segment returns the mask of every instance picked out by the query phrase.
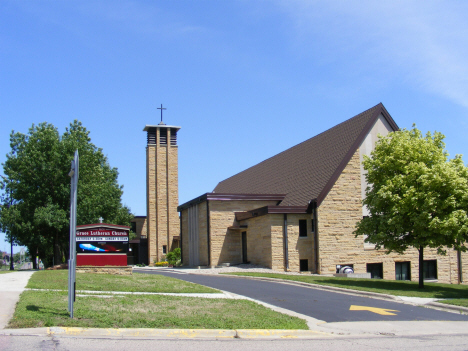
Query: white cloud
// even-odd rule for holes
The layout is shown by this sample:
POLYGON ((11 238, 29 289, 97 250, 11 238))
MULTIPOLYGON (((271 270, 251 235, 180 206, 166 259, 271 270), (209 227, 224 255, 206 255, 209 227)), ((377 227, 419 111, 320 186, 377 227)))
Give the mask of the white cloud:
POLYGON ((388 80, 402 80, 407 84, 411 84, 417 89, 421 89, 446 98, 468 108, 468 27, 465 22, 468 11, 468 2, 439 1, 361 1, 357 2, 301 1, 278 2, 278 4, 293 18, 296 49, 300 47, 303 54, 317 54, 318 49, 324 57, 324 61, 345 63, 347 71, 356 74, 368 74, 382 76, 378 71, 384 71, 388 80), (308 48, 313 48, 315 52, 303 52, 308 48))

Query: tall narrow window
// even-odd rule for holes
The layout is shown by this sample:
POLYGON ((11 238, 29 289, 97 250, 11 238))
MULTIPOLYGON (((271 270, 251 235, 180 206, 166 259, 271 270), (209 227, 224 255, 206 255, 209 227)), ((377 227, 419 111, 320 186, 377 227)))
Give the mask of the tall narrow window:
POLYGON ((423 264, 424 275, 424 279, 427 280, 432 280, 437 279, 437 260, 425 260, 423 264))
POLYGON ((167 252, 167 246, 165 245, 162 246, 163 252, 163 254, 166 254, 167 252))
POLYGON ((395 279, 398 280, 411 280, 410 263, 411 262, 395 262, 395 279))
POLYGON ((307 220, 299 220, 299 236, 302 237, 306 237, 307 235, 307 220))

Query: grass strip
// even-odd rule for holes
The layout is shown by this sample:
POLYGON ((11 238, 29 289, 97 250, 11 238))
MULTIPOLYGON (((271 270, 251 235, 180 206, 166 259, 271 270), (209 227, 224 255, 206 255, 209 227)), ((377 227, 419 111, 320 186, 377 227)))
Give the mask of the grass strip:
POLYGON ((460 299, 444 300, 440 300, 436 302, 452 305, 459 306, 460 306, 468 308, 468 298, 466 299, 460 299))
POLYGON ((70 318, 67 311, 68 297, 65 292, 43 291, 25 291, 21 295, 13 317, 10 321, 8 328, 26 328, 60 326, 67 327, 100 328, 150 328, 215 329, 308 329, 306 322, 301 319, 276 312, 250 301, 242 300, 217 299, 145 295, 119 296, 107 298, 89 297, 77 297, 74 307, 74 319, 70 318))
MULTIPOLYGON (((219 293, 219 291, 211 288, 173 278, 152 274, 114 275, 106 274, 76 273, 76 290, 106 291, 141 292, 196 293, 219 293)), ((27 284, 27 288, 38 289, 47 289, 68 290, 68 270, 46 270, 34 273, 27 284)))
POLYGON ((378 279, 358 279, 335 277, 296 275, 291 275, 276 273, 247 273, 242 272, 238 273, 224 273, 231 275, 262 277, 273 278, 285 280, 302 282, 319 285, 331 286, 356 290, 373 292, 398 296, 421 297, 427 298, 468 299, 468 285, 461 285, 434 283, 425 283, 424 289, 419 289, 417 282, 403 281, 394 281, 378 279))

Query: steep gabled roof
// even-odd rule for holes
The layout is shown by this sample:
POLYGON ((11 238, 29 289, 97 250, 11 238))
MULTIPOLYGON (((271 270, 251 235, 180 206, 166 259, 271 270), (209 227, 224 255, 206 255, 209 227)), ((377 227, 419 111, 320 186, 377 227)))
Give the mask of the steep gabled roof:
POLYGON ((383 115, 389 124, 395 131, 399 128, 381 103, 372 108, 316 136, 278 154, 219 183, 214 190, 215 193, 250 194, 287 194, 281 204, 283 206, 307 206, 311 200, 316 200, 319 206, 327 194, 380 115, 383 115))

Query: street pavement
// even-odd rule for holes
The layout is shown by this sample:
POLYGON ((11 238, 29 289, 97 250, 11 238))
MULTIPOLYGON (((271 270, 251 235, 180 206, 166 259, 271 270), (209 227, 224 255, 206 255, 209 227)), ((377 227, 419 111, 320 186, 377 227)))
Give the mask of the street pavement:
POLYGON ((265 350, 272 351, 283 351, 287 350, 302 351, 318 350, 323 351, 339 351, 350 350, 365 351, 388 350, 411 351, 438 351, 442 350, 461 351, 467 351, 467 338, 462 335, 453 335, 414 337, 351 337, 344 336, 331 339, 277 339, 273 340, 257 339, 219 339, 215 340, 203 339, 154 339, 141 337, 137 338, 81 338, 73 337, 39 336, 30 335, 24 336, 0 336, 0 351, 39 351, 43 350, 70 351, 83 351, 149 350, 218 351, 261 351, 265 350))

